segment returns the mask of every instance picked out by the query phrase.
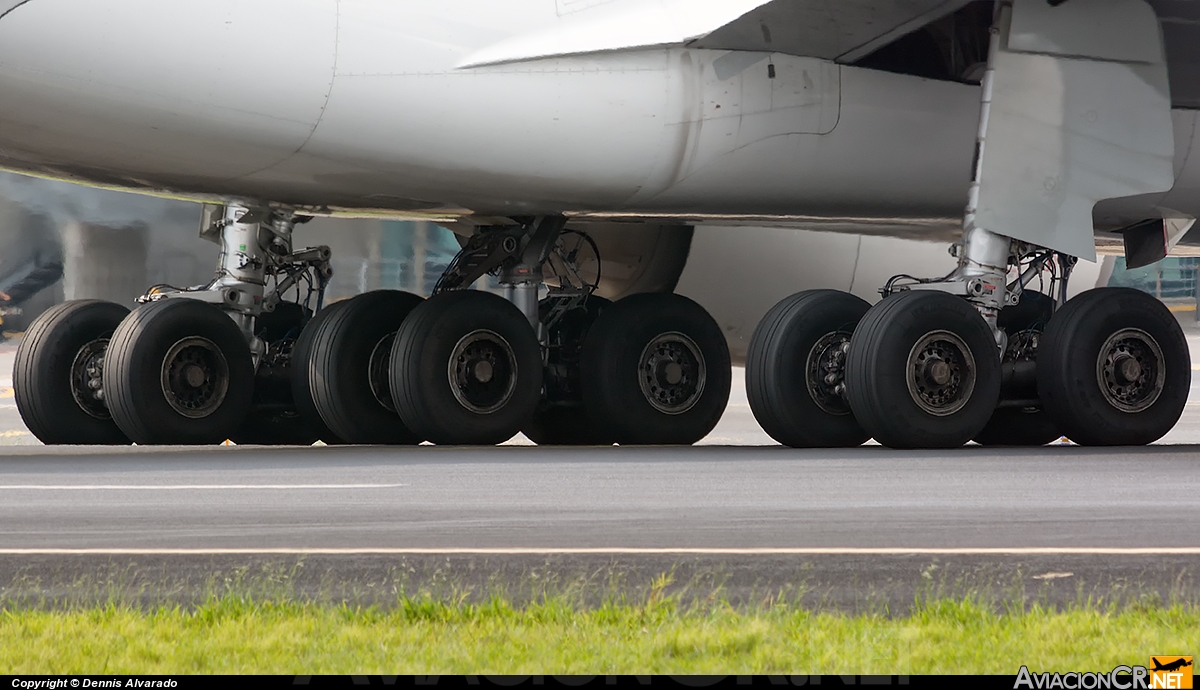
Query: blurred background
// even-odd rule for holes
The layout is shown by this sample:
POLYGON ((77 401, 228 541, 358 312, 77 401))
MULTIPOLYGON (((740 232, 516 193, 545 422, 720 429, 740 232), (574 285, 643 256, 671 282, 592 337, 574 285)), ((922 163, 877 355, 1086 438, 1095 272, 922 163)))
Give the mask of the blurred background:
MULTIPOLYGON (((97 298, 129 305, 150 286, 159 283, 188 286, 209 282, 216 267, 218 246, 198 239, 200 207, 194 203, 104 190, 0 172, 0 291, 10 296, 6 309, 12 313, 4 317, 3 329, 11 338, 48 307, 67 299, 97 298)), ((327 244, 333 248, 335 277, 328 294, 333 300, 380 288, 393 288, 428 294, 459 246, 452 232, 430 223, 318 218, 296 229, 296 246, 327 244)))

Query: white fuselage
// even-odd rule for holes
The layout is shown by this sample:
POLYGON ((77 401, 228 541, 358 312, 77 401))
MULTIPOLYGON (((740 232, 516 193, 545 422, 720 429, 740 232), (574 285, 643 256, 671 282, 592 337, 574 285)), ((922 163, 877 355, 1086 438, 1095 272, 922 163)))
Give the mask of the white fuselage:
MULTIPOLYGON (((498 216, 558 213, 610 216, 778 220, 782 224, 846 223, 852 228, 878 224, 887 234, 908 234, 902 228, 952 225, 964 206, 979 111, 979 88, 783 55, 663 47, 464 68, 479 52, 534 31, 546 32, 589 3, 560 0, 441 0, 436 3, 387 0, 30 0, 0 17, 0 167, 121 187, 196 196, 241 198, 329 210, 382 210, 393 213, 498 216)), ((1160 204, 1198 216, 1200 175, 1193 172, 1170 194, 1113 205, 1104 224, 1144 218, 1160 204)), ((1200 165, 1187 159, 1195 133, 1195 113, 1176 112, 1177 172, 1200 165)))

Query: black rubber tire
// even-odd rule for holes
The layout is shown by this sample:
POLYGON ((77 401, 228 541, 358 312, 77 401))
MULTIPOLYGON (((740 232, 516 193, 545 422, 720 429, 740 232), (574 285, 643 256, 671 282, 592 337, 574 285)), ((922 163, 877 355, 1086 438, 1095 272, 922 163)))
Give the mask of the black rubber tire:
POLYGON ((28 328, 18 348, 13 369, 14 396, 20 414, 26 426, 39 440, 48 445, 126 445, 131 443, 104 408, 89 413, 77 402, 72 392, 71 373, 76 358, 84 347, 94 341, 110 337, 129 312, 125 306, 96 300, 80 300, 56 305, 39 316, 28 328))
POLYGON ((348 301, 342 301, 327 306, 317 313, 305 326, 293 349, 292 372, 292 385, 293 403, 302 422, 312 428, 317 439, 329 445, 340 445, 346 443, 326 425, 319 412, 314 401, 311 383, 313 367, 312 354, 312 345, 316 334, 335 313, 346 305, 348 301))
POLYGON ((319 432, 313 428, 301 414, 295 411, 252 410, 242 425, 229 439, 238 445, 291 446, 310 446, 318 440, 323 440, 319 432))
POLYGON ((556 406, 552 407, 539 408, 529 422, 524 425, 522 430, 526 437, 538 445, 555 446, 613 446, 611 431, 606 426, 594 421, 583 406, 556 406))
POLYGON ((991 331, 974 306, 962 298, 936 291, 914 290, 893 295, 873 307, 862 320, 852 339, 847 365, 847 394, 854 414, 865 430, 881 444, 898 449, 932 449, 961 447, 981 432, 996 409, 1000 396, 1001 374, 999 354, 991 331), (937 331, 946 331, 960 338, 976 363, 974 388, 960 410, 938 417, 923 409, 909 392, 907 373, 910 354, 922 339, 937 331))
POLYGON ((701 440, 715 428, 728 404, 732 374, 728 345, 719 326, 702 306, 685 297, 667 293, 647 293, 625 298, 604 311, 590 331, 582 352, 582 390, 586 409, 590 417, 600 423, 616 442, 626 445, 691 445, 701 440), (706 371, 705 382, 693 405, 683 413, 667 413, 654 406, 643 392, 639 377, 642 355, 654 340, 670 333, 682 333, 697 347, 706 371))
POLYGON ((1042 409, 1002 408, 995 411, 985 427, 973 440, 980 445, 991 447, 1040 447, 1059 440, 1062 436, 1053 420, 1042 409))
MULTIPOLYGON (((389 445, 417 445, 424 438, 406 426, 391 405, 385 406, 372 390, 369 368, 372 354, 385 338, 396 333, 415 310, 425 303, 423 298, 407 292, 384 290, 363 294, 345 302, 331 313, 314 331, 309 353, 309 383, 314 405, 327 426, 337 438, 352 444, 389 445)), ((390 386, 391 378, 385 372, 380 384, 390 386)), ((389 391, 384 400, 392 399, 389 391)), ((390 353, 384 363, 390 363, 390 353)))
POLYGON ((1040 343, 1038 365, 1038 390, 1046 411, 1070 441, 1087 446, 1140 446, 1156 442, 1175 427, 1186 405, 1191 383, 1191 360, 1185 336, 1178 322, 1165 305, 1150 295, 1129 288, 1101 288, 1081 294, 1064 306, 1051 321, 1040 343), (1109 338, 1125 329, 1138 329, 1152 336, 1161 349, 1165 366, 1164 386, 1158 398, 1148 409, 1137 412, 1125 412, 1110 404, 1101 390, 1097 368, 1101 349, 1109 338))
POLYGON ((856 447, 870 439, 850 409, 827 411, 815 400, 807 382, 810 356, 815 345, 830 334, 843 333, 849 337, 870 308, 870 304, 851 294, 833 290, 814 290, 800 293, 784 299, 767 313, 754 332, 748 351, 746 365, 746 387, 749 404, 758 422, 771 437, 783 445, 799 448, 856 447))
MULTIPOLYGON (((570 385, 570 405, 552 404, 563 400, 548 401, 544 399, 531 419, 522 429, 527 438, 539 445, 568 446, 597 446, 612 445, 614 441, 609 431, 590 417, 583 406, 579 388, 580 384, 578 366, 574 366, 574 375, 570 385)), ((578 358, 587 334, 601 313, 613 303, 609 300, 593 295, 587 299, 586 308, 572 311, 562 318, 550 331, 547 336, 550 343, 561 343, 566 340, 573 344, 573 356, 578 358)), ((549 298, 542 301, 539 309, 545 324, 554 300, 549 298)), ((561 391, 553 391, 549 372, 546 373, 544 394, 548 397, 561 391)), ((552 349, 549 366, 555 365, 554 354, 552 349)))
POLYGON ((246 338, 230 317, 217 306, 185 298, 172 298, 144 305, 129 314, 114 333, 104 365, 104 378, 107 397, 114 420, 133 442, 144 445, 201 445, 222 443, 236 433, 248 415, 252 404, 254 369, 246 338), (187 418, 172 407, 163 392, 162 371, 164 360, 174 345, 189 337, 205 338, 217 348, 226 361, 228 388, 222 401, 214 411, 202 418, 187 418))
POLYGON ((513 304, 494 294, 467 290, 444 293, 431 298, 411 315, 398 334, 393 352, 391 369, 393 397, 401 419, 424 438, 438 445, 496 445, 513 438, 532 417, 540 400, 543 380, 541 349, 537 337, 525 316, 513 304), (452 386, 448 369, 455 350, 465 338, 479 332, 490 332, 511 350, 512 359, 504 358, 511 376, 512 386, 510 392, 500 394, 495 402, 499 407, 490 413, 473 410, 460 403, 452 386))

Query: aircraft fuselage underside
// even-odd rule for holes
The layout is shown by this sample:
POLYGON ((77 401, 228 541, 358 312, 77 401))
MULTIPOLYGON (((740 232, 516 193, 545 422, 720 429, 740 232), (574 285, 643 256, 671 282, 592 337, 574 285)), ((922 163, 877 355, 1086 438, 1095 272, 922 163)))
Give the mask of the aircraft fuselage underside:
MULTIPOLYGON (((554 3, 525 1, 484 9, 463 0, 427 6, 389 2, 192 2, 31 0, 0 18, 0 167, 147 191, 264 201, 315 210, 384 211, 403 214, 506 216, 558 213, 624 217, 663 217, 694 221, 744 219, 906 236, 943 231, 960 221, 979 115, 979 86, 847 66, 830 60, 777 53, 664 47, 463 68, 473 54, 556 16, 554 3)), ((1189 158, 1196 132, 1195 112, 1179 110, 1173 114, 1179 184, 1173 192, 1101 205, 1097 226, 1113 230, 1171 210, 1200 216, 1200 154, 1189 158)))

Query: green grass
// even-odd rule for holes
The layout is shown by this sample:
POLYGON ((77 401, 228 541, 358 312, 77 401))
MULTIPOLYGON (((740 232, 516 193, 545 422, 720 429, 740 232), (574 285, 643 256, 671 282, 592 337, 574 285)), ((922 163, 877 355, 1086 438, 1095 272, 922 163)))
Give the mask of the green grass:
POLYGON ((684 610, 671 600, 583 609, 554 600, 516 609, 499 599, 484 604, 444 603, 426 599, 405 599, 386 609, 358 609, 313 603, 262 603, 243 598, 224 598, 194 608, 159 608, 146 611, 120 606, 58 610, 9 610, 0 613, 0 674, 75 673, 473 674, 810 673, 834 674, 1015 673, 1023 663, 1033 670, 1109 670, 1119 664, 1145 664, 1150 654, 1189 654, 1200 651, 1200 611, 1191 607, 1135 606, 1102 610, 1082 606, 1058 612, 1036 608, 1005 613, 968 601, 942 601, 918 606, 908 618, 812 613, 786 604, 741 611, 718 603, 684 610))

